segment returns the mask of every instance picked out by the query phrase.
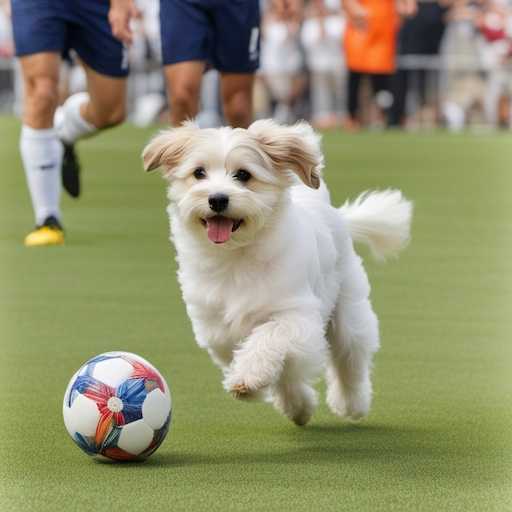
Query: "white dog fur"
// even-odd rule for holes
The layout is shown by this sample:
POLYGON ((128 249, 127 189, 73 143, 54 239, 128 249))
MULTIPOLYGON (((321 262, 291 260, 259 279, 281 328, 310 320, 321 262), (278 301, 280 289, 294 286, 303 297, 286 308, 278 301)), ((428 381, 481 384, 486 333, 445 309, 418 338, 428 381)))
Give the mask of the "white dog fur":
POLYGON ((223 371, 225 389, 238 398, 261 398, 272 402, 276 408, 297 424, 304 425, 309 421, 317 404, 317 394, 311 384, 325 371, 327 385, 327 403, 334 414, 358 420, 369 412, 372 394, 370 375, 373 355, 379 347, 378 321, 369 301, 370 286, 360 258, 354 250, 353 241, 367 243, 377 258, 395 255, 408 241, 413 206, 396 190, 365 193, 354 202, 338 208, 331 206, 328 190, 321 178, 323 160, 319 137, 305 121, 292 126, 281 126, 268 119, 254 122, 248 129, 200 129, 191 123, 160 133, 148 144, 143 153, 144 166, 147 171, 160 167, 169 183, 171 237, 177 249, 178 277, 197 342, 223 371), (209 202, 221 193, 229 200, 226 210, 212 211, 209 202))

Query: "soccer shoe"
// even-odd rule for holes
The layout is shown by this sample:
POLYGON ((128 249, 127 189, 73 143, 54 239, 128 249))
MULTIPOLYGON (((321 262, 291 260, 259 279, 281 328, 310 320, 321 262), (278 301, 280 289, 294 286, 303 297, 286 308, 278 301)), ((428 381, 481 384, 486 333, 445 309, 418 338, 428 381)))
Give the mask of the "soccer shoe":
POLYGON ((74 145, 70 144, 64 144, 63 142, 64 150, 61 172, 62 178, 62 183, 63 187, 70 196, 77 199, 80 195, 80 164, 74 149, 74 145))
POLYGON ((58 220, 53 216, 51 216, 46 219, 42 225, 36 226, 35 230, 27 235, 24 241, 25 246, 30 247, 57 245, 64 245, 64 234, 63 229, 58 220))

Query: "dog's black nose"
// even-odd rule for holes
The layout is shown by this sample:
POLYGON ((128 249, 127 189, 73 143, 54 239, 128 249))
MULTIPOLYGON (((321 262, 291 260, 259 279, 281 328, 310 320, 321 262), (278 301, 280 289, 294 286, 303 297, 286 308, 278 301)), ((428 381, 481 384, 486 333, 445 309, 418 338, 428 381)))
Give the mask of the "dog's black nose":
POLYGON ((227 208, 229 201, 229 197, 225 194, 220 193, 209 196, 208 201, 211 209, 216 212, 219 213, 223 211, 227 208))

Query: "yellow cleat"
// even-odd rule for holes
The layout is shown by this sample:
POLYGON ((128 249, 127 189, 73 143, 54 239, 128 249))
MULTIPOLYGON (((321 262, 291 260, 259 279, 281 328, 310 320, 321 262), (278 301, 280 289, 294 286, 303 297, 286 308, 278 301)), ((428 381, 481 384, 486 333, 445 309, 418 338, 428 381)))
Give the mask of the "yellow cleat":
POLYGON ((62 245, 64 244, 64 233, 62 228, 59 223, 54 217, 49 217, 43 225, 36 227, 36 229, 27 235, 24 241, 25 246, 30 247, 62 245))
POLYGON ((30 247, 44 246, 53 245, 64 245, 64 235, 63 231, 59 229, 46 226, 41 227, 37 228, 32 232, 27 235, 24 242, 25 246, 30 247))

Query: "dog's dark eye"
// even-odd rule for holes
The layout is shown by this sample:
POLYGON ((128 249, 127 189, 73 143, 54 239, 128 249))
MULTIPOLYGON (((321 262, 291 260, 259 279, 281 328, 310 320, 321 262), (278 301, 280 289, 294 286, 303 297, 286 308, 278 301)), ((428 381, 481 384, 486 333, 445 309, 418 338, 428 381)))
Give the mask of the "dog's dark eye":
POLYGON ((251 179, 252 175, 247 171, 243 169, 238 169, 234 175, 234 178, 242 182, 247 182, 251 179))
POLYGON ((193 174, 196 179, 199 180, 206 178, 206 172, 204 168, 203 167, 199 167, 195 169, 193 174))

